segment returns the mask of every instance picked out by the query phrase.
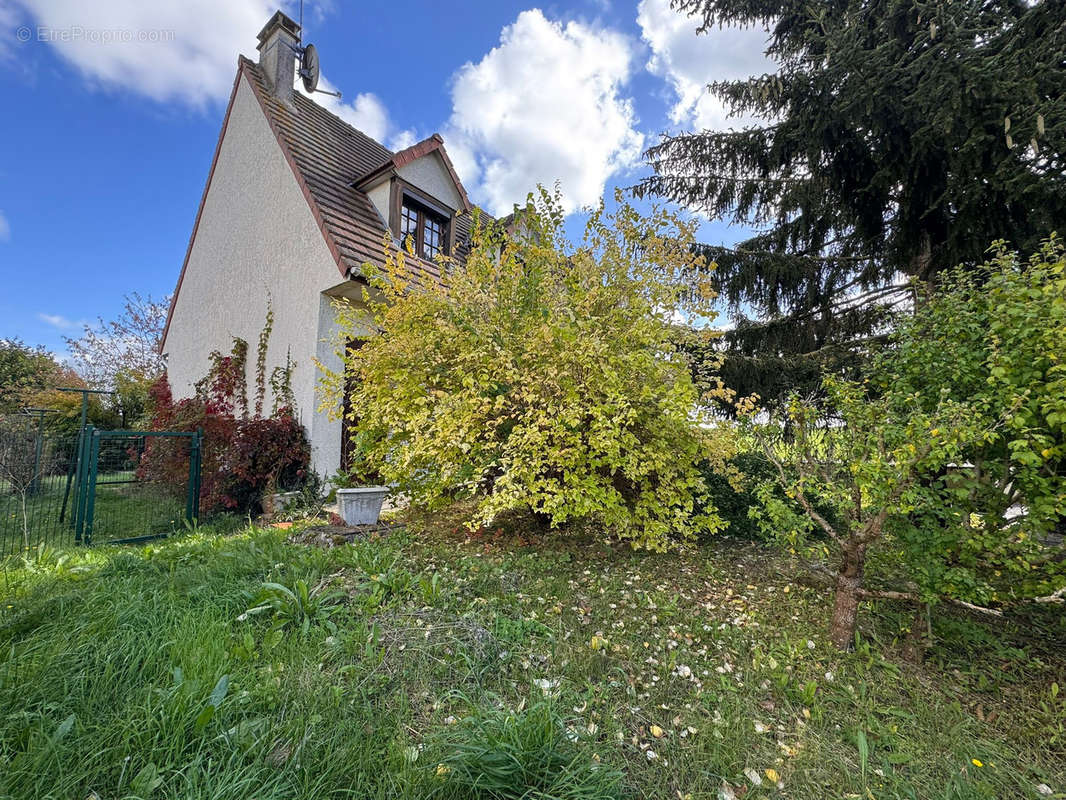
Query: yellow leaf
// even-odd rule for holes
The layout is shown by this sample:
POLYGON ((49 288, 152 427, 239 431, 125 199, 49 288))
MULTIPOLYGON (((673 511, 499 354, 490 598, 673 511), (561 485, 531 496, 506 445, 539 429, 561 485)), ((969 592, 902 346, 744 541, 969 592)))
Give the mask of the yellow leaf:
POLYGON ((776 770, 768 767, 765 771, 766 776, 771 782, 776 783, 780 780, 780 777, 776 770))
POLYGON ((664 735, 664 730, 660 727, 656 725, 650 725, 650 731, 651 735, 656 738, 662 738, 664 735))

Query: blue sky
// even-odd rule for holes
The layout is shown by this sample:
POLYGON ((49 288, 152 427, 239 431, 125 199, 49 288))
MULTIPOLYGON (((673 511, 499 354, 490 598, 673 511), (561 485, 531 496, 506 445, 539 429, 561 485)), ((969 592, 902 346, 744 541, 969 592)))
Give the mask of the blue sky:
MULTIPOLYGON (((0 337, 13 336, 63 352, 63 335, 77 335, 83 321, 115 316, 127 291, 162 297, 172 291, 181 265, 233 80, 238 51, 255 58, 255 35, 276 6, 267 0, 0 0, 0 66, 8 121, 0 130, 0 337)), ((472 3, 394 2, 348 4, 337 2, 305 3, 305 40, 317 44, 326 80, 345 94, 340 102, 319 94, 315 98, 364 131, 396 148, 440 130, 474 201, 498 211, 540 182, 560 180, 569 207, 576 209, 617 186, 629 186, 644 172, 639 153, 663 131, 735 125, 701 89, 710 80, 764 71, 760 31, 718 31, 697 38, 694 21, 679 17, 664 0, 535 5, 497 1, 472 3)), ((707 241, 732 243, 745 232, 709 221, 701 233, 707 241)), ((299 7, 289 3, 281 8, 296 17, 299 7)))

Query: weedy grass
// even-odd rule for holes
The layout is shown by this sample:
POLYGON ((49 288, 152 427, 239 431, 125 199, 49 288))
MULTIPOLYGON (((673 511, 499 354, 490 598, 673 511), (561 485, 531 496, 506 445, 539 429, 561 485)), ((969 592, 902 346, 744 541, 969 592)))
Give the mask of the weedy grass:
POLYGON ((480 707, 477 701, 466 701, 470 711, 459 723, 429 739, 430 752, 440 754, 435 774, 444 784, 442 795, 473 800, 522 800, 526 798, 557 798, 561 800, 616 800, 621 797, 623 771, 606 764, 598 757, 590 759, 588 748, 581 746, 582 734, 566 721, 563 711, 549 698, 540 698, 517 710, 480 707))
MULTIPOLYGON (((174 486, 169 490, 149 483, 113 483, 131 479, 134 473, 126 472, 101 473, 95 494, 93 540, 99 542, 183 531, 186 527, 184 486, 174 486)), ((74 496, 64 475, 42 477, 38 492, 24 496, 11 491, 0 482, 0 560, 15 555, 32 557, 40 545, 48 547, 73 547, 75 539, 74 523, 74 496)))
POLYGON ((932 615, 936 643, 921 667, 899 659, 897 641, 912 618, 909 610, 882 605, 869 609, 856 648, 846 655, 833 651, 823 638, 830 598, 799 583, 793 563, 757 545, 722 539, 681 554, 639 554, 593 541, 544 541, 530 535, 470 540, 434 519, 412 520, 409 532, 327 549, 290 543, 285 532, 251 527, 225 537, 207 530, 139 547, 44 552, 34 563, 7 562, 0 576, 0 798, 571 798, 932 798, 937 799, 1066 797, 1066 679, 1066 624, 1060 610, 995 623, 944 612, 932 615))

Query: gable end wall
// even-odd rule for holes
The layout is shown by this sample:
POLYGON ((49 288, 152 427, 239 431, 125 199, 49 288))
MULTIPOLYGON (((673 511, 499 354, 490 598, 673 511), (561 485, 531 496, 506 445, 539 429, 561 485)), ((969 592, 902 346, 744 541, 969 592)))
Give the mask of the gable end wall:
MULTIPOLYGON (((320 349, 318 341, 332 318, 321 294, 341 282, 337 266, 298 182, 247 80, 241 75, 175 305, 165 344, 169 376, 175 399, 192 395, 194 383, 206 374, 210 351, 230 352, 233 336, 245 339, 249 346, 247 378, 250 398, 254 393, 256 344, 265 322, 268 298, 272 301, 275 319, 268 351, 267 378, 274 367, 283 365, 288 351, 296 363, 292 382, 299 419, 311 437, 314 451, 313 465, 320 474, 330 474, 338 468, 340 423, 330 423, 316 411, 314 354, 320 349)), ((265 411, 273 401, 268 396, 265 411)))

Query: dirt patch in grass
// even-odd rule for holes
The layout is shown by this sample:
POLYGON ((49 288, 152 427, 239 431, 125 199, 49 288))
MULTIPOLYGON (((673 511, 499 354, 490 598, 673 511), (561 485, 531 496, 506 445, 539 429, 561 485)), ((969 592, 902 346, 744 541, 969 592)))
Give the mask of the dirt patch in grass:
POLYGON ((296 544, 326 548, 330 548, 351 543, 358 540, 378 538, 403 529, 403 525, 399 523, 383 523, 376 525, 348 526, 328 524, 310 526, 302 529, 297 533, 289 537, 290 542, 296 544))

